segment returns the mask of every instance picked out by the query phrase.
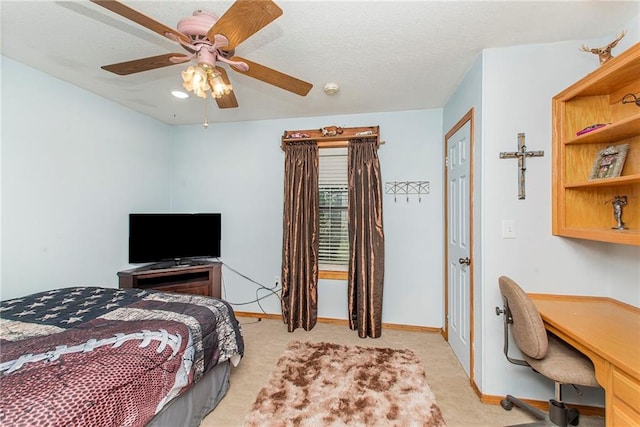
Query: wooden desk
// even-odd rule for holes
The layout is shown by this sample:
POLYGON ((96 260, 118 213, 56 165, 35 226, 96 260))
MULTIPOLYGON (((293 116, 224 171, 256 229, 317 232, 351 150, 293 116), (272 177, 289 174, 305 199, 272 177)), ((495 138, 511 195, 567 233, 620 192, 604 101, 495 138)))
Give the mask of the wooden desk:
POLYGON ((606 426, 640 426, 640 309, 609 298, 600 297, 566 296, 542 294, 528 294, 538 309, 545 324, 546 329, 576 348, 589 357, 594 364, 597 382, 605 389, 605 396, 606 426))

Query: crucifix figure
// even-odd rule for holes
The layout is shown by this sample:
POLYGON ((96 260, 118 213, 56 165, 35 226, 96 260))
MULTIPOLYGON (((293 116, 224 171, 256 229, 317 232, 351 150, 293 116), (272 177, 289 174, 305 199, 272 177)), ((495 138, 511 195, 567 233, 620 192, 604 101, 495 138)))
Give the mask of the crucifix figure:
POLYGON ((519 176, 519 190, 518 199, 525 199, 525 181, 526 161, 526 157, 541 157, 544 155, 544 151, 540 150, 536 151, 527 151, 525 143, 525 133, 518 133, 518 145, 519 151, 513 152, 500 152, 500 158, 505 159, 518 158, 519 176))

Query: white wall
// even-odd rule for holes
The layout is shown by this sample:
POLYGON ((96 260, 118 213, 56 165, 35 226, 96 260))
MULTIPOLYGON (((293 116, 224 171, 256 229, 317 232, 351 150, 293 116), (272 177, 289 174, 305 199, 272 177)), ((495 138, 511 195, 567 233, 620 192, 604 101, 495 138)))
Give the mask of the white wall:
MULTIPOLYGON (((496 279, 501 275, 511 276, 530 292, 609 296, 640 307, 640 248, 551 236, 551 97, 599 66, 596 56, 577 51, 583 40, 562 43, 522 46, 483 51, 481 72, 474 67, 444 109, 445 133, 471 106, 480 107, 482 120, 475 121, 482 135, 475 142, 481 146, 482 153, 476 160, 476 191, 480 193, 479 212, 473 212, 477 227, 474 238, 481 241, 482 255, 475 257, 476 381, 483 394, 494 395, 510 394, 544 400, 553 394, 551 383, 523 368, 509 364, 503 355, 502 318, 495 315, 495 306, 502 306, 496 279), (527 199, 517 199, 517 168, 515 160, 499 160, 499 151, 515 151, 518 132, 525 132, 528 150, 545 150, 544 157, 527 159, 526 184, 527 199), (512 240, 501 239, 501 223, 503 219, 515 220, 517 224, 517 238, 512 240), (482 100, 469 94, 477 94, 478 76, 481 76, 482 100)), ((614 53, 618 53, 639 40, 638 19, 634 18, 626 26, 628 33, 614 53)), ((602 393, 591 392, 581 399, 568 391, 567 400, 604 405, 602 393)), ((599 46, 610 42, 609 38, 587 41, 588 46, 599 46)))
MULTIPOLYGON (((385 233, 385 284, 383 308, 383 322, 437 327, 442 327, 443 294, 442 287, 442 136, 441 109, 429 110, 252 122, 210 125, 206 130, 199 126, 174 127, 172 195, 174 209, 180 211, 212 210, 223 212, 222 262, 266 286, 273 286, 275 275, 281 275, 282 206, 284 155, 280 147, 281 137, 285 130, 313 129, 334 124, 347 127, 380 125, 381 139, 386 142, 379 150, 383 181, 431 180, 431 193, 422 197, 422 203, 413 195, 408 203, 401 197, 395 203, 392 195, 383 195, 383 213, 385 233)), ((344 281, 321 280, 319 284, 319 317, 347 319, 346 285, 344 281)), ((224 268, 225 296, 232 303, 252 301, 256 298, 255 285, 224 268)), ((262 306, 267 313, 281 313, 279 300, 273 296, 262 301, 262 306)), ((241 311, 261 311, 256 304, 235 307, 241 311)))
MULTIPOLYGON (((482 319, 485 350, 482 355, 484 370, 495 374, 485 376, 481 389, 488 394, 502 394, 520 389, 520 396, 543 398, 552 394, 549 382, 507 362, 502 355, 502 320, 490 314, 501 300, 496 284, 498 276, 505 274, 516 280, 529 292, 609 296, 640 307, 640 248, 636 247, 555 237, 551 235, 551 97, 598 66, 597 58, 577 51, 578 41, 546 45, 536 45, 504 49, 490 49, 485 52, 483 142, 485 153, 483 164, 483 243, 486 251, 483 260, 483 305, 480 312, 488 314, 482 319), (543 149, 546 157, 527 160, 527 200, 517 200, 515 162, 498 159, 499 151, 514 151, 517 132, 526 132, 528 149, 543 149), (505 240, 501 238, 501 219, 517 220, 517 240, 505 240), (531 388, 534 382, 540 386, 531 388)), ((595 400, 591 395, 585 402, 595 400)), ((598 40, 590 43, 598 47, 598 40)))
POLYGON ((2 180, 1 274, 0 297, 6 299, 55 288, 80 285, 117 287, 116 272, 127 267, 128 212, 138 210, 167 210, 170 206, 170 166, 169 127, 163 124, 9 59, 2 57, 2 180))

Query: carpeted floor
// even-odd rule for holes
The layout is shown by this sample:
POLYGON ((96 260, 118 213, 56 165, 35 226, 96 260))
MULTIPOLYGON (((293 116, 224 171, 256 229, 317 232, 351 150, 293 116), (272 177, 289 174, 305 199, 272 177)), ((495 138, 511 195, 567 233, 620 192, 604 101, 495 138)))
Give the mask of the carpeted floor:
MULTIPOLYGON (((428 382, 448 427, 502 426, 533 421, 530 416, 517 409, 505 411, 498 405, 482 404, 471 388, 469 380, 449 346, 439 334, 385 329, 379 339, 361 339, 346 326, 321 323, 309 332, 299 329, 290 334, 281 320, 263 320, 259 322, 250 318, 240 318, 245 340, 245 356, 238 367, 232 369, 230 390, 216 409, 203 420, 200 427, 230 427, 241 426, 245 417, 249 413, 258 393, 267 382, 280 357, 290 342, 297 341, 326 342, 350 346, 384 347, 410 350, 421 360, 428 382)), ((604 420, 599 417, 583 417, 580 423, 581 427, 593 427, 604 426, 604 420)))

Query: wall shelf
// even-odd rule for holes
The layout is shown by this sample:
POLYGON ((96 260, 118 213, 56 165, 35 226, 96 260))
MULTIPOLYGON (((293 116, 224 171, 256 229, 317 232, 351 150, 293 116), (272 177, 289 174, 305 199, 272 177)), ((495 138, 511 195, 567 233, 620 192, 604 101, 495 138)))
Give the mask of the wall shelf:
POLYGON ((640 42, 601 66, 554 97, 552 101, 553 118, 552 203, 552 233, 558 236, 640 246, 640 108, 634 103, 623 104, 622 100, 627 93, 640 94, 640 42), (626 160, 619 177, 596 180, 589 180, 589 175, 599 151, 607 147, 621 144, 629 144, 626 160), (628 229, 622 230, 614 228, 617 224, 611 203, 615 196, 627 196, 628 204, 623 207, 622 220, 628 229), (610 123, 604 127, 576 137, 577 131, 598 123, 610 123))
POLYGON ((605 143, 612 140, 619 141, 635 136, 640 126, 640 112, 634 116, 626 118, 586 134, 578 136, 569 139, 564 142, 566 144, 588 144, 605 143))
POLYGON ((295 130, 285 131, 282 137, 282 144, 289 142, 309 141, 328 142, 348 141, 349 139, 379 138, 379 126, 372 126, 368 127, 351 127, 339 128, 341 132, 340 134, 328 136, 323 135, 322 129, 315 129, 295 130), (296 135, 309 135, 306 137, 300 137, 296 135))
POLYGON ((585 181, 571 184, 567 184, 563 187, 567 188, 578 188, 601 187, 615 187, 626 184, 636 184, 640 183, 640 174, 633 174, 614 178, 610 178, 590 181, 585 181))

